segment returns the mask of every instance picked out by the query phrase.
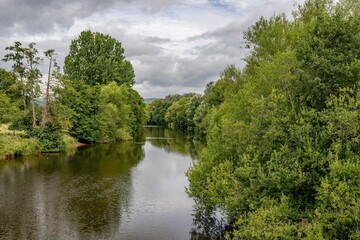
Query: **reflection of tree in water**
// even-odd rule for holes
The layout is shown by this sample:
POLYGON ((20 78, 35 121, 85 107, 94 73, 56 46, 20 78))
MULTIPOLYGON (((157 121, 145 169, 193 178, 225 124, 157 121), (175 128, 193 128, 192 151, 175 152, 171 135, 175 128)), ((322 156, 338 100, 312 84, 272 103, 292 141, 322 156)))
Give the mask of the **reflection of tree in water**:
MULTIPOLYGON (((193 159, 197 159, 201 150, 204 146, 202 142, 195 141, 195 136, 185 132, 170 130, 172 129, 167 129, 155 127, 145 128, 146 140, 156 147, 164 149, 168 152, 175 152, 182 155, 188 156, 190 155, 193 159)), ((193 226, 189 233, 189 239, 195 240, 224 239, 226 230, 228 230, 225 221, 214 214, 209 215, 202 213, 198 210, 195 210, 193 216, 193 226)), ((145 142, 145 139, 141 140, 145 142)))
POLYGON ((126 142, 94 146, 83 149, 71 155, 59 154, 50 154, 28 157, 0 165, 0 238, 21 239, 55 239, 60 237, 65 238, 110 238, 117 233, 118 227, 121 221, 121 211, 128 207, 131 199, 132 184, 131 179, 131 168, 137 165, 143 158, 144 154, 142 145, 126 142))
POLYGON ((56 174, 56 169, 63 167, 64 162, 60 160, 63 154, 46 154, 48 155, 29 156, 18 158, 13 161, 0 163, 0 239, 37 239, 49 231, 56 234, 60 231, 51 229, 45 227, 45 222, 51 225, 55 216, 60 217, 61 213, 57 208, 58 203, 56 198, 59 187, 58 181, 52 181, 47 177, 56 174), (46 207, 46 217, 43 212, 46 207))
POLYGON ((214 214, 205 214, 198 211, 194 211, 196 212, 193 215, 193 226, 189 234, 191 240, 212 240, 225 239, 226 230, 227 231, 229 231, 228 226, 224 220, 224 219, 220 218, 214 214))
POLYGON ((63 188, 68 196, 67 207, 67 211, 70 219, 76 223, 81 230, 82 234, 94 237, 94 231, 101 237, 112 237, 110 236, 102 236, 102 234, 109 233, 115 234, 121 220, 121 211, 129 208, 131 197, 132 188, 131 177, 131 168, 137 165, 144 157, 144 152, 142 146, 131 142, 120 142, 111 144, 99 145, 84 149, 80 151, 70 159, 66 174, 68 177, 67 188, 63 188))
POLYGON ((198 158, 201 148, 202 150, 203 145, 202 143, 194 140, 194 136, 188 133, 179 131, 175 131, 170 129, 166 129, 158 127, 150 127, 145 129, 145 133, 147 137, 147 141, 152 145, 156 147, 161 148, 168 152, 175 152, 179 154, 187 156, 190 155, 194 159, 198 158))

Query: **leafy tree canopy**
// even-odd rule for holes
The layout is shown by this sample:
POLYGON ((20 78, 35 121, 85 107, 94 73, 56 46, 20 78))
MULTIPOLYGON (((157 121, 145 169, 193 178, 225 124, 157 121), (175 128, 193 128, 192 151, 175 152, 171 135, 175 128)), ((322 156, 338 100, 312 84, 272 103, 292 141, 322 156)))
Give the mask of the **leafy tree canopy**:
POLYGON ((107 84, 114 81, 119 85, 124 84, 134 85, 135 81, 135 77, 134 70, 130 62, 124 58, 124 50, 120 42, 111 36, 88 30, 81 32, 80 36, 72 41, 70 47, 70 51, 68 55, 65 59, 64 73, 72 80, 78 80, 92 86, 96 84, 107 84))

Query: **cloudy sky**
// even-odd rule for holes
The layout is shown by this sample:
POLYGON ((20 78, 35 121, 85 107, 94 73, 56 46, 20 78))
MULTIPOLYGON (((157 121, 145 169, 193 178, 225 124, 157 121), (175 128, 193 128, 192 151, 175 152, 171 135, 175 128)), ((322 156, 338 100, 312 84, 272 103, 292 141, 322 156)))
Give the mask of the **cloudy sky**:
MULTIPOLYGON (((169 94, 191 92, 202 92, 206 84, 217 79, 221 71, 229 64, 234 64, 239 67, 244 67, 244 53, 242 33, 261 16, 269 17, 274 14, 284 12, 290 15, 294 8, 294 4, 301 4, 304 0, 150 0, 4 0, 0 0, 0 59, 4 56, 6 46, 12 45, 14 41, 19 41, 25 44, 36 41, 38 49, 42 52, 51 48, 55 49, 59 54, 59 62, 62 63, 67 54, 71 40, 78 36, 82 30, 88 29, 109 34, 122 42, 126 56, 132 63, 135 69, 136 83, 134 87, 144 98, 155 97, 163 97, 169 94)), ((1 62, 0 67, 9 69, 9 65, 1 62)), ((45 74, 45 62, 42 69, 45 74)))

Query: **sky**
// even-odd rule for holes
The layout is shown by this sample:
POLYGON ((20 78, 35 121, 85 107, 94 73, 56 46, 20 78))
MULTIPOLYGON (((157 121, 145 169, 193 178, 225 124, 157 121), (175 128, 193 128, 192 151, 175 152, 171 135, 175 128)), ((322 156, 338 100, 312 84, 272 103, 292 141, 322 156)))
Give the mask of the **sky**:
MULTIPOLYGON (((0 0, 0 59, 6 54, 5 47, 12 45, 16 40, 26 45, 31 42, 36 42, 39 52, 43 52, 49 49, 55 49, 59 56, 58 61, 62 67, 65 57, 68 53, 71 40, 75 38, 84 30, 90 30, 107 34, 119 40, 124 48, 126 58, 130 60, 135 69, 136 81, 134 87, 144 98, 163 97, 169 94, 192 92, 202 93, 208 82, 217 80, 220 74, 228 65, 233 64, 240 68, 244 67, 244 58, 247 53, 244 47, 243 32, 261 16, 268 18, 274 14, 285 13, 290 16, 296 4, 300 4, 305 0, 129 0, 0 0)), ((8 63, 0 62, 0 68, 11 69, 8 63)), ((44 74, 46 70, 46 61, 39 67, 44 74)))

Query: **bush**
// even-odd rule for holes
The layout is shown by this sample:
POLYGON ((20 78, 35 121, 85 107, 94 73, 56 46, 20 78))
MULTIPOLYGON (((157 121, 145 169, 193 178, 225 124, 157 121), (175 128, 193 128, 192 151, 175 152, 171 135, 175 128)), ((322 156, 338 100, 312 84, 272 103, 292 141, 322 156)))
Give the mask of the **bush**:
POLYGON ((47 126, 36 128, 31 134, 31 136, 33 136, 37 138, 42 148, 42 152, 59 152, 65 150, 65 146, 66 146, 61 133, 59 129, 50 124, 46 125, 47 126))
POLYGON ((17 135, 16 136, 4 135, 0 135, 0 159, 3 158, 7 158, 15 156, 28 155, 26 154, 36 153, 41 151, 41 147, 38 141, 34 138, 27 138, 21 137, 17 135))

